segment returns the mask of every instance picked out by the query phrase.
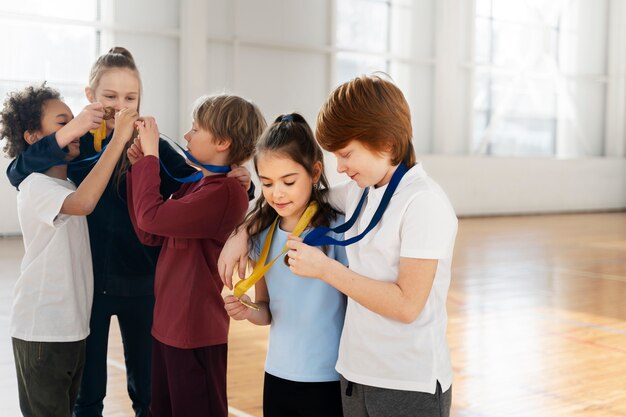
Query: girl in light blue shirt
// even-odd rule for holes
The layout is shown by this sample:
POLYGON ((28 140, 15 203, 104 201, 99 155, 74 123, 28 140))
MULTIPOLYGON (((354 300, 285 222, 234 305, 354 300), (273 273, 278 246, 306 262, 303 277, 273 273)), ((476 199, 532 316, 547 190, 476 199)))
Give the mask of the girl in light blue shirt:
MULTIPOLYGON (((225 309, 234 320, 247 320, 258 325, 270 325, 269 347, 265 367, 264 396, 263 408, 265 417, 289 416, 342 416, 339 376, 335 369, 340 338, 343 326, 346 304, 346 296, 320 280, 311 280, 294 275, 283 261, 281 254, 289 235, 312 215, 302 236, 316 226, 333 227, 343 222, 343 217, 327 203, 328 182, 324 173, 323 154, 304 118, 297 113, 278 117, 258 141, 254 159, 256 171, 262 185, 262 195, 244 222, 251 240, 250 258, 254 262, 264 263, 262 253, 265 245, 270 249, 266 254, 267 261, 281 256, 255 285, 255 305, 245 293, 240 299, 230 295, 225 298, 225 309)), ((323 247, 328 256, 346 265, 347 260, 344 248, 340 246, 323 247)), ((334 234, 335 238, 342 239, 342 235, 334 234)))

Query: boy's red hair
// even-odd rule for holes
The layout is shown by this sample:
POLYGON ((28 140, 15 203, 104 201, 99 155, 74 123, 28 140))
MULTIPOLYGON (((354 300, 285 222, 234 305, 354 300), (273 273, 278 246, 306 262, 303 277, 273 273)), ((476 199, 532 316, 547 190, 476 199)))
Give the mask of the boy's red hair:
POLYGON ((337 87, 322 106, 317 119, 316 137, 321 147, 328 151, 333 152, 343 148, 352 140, 356 140, 374 152, 390 151, 392 166, 404 162, 409 168, 417 162, 412 142, 412 131, 410 109, 402 92, 395 84, 377 75, 363 75, 337 87))

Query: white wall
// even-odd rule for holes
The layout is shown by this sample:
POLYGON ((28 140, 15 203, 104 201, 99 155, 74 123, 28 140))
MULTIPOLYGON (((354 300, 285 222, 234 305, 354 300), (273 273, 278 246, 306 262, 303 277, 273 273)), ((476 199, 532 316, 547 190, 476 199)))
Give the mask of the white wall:
MULTIPOLYGON (((593 158, 576 160, 570 159, 561 160, 532 158, 500 158, 454 155, 418 155, 418 159, 430 176, 438 182, 446 192, 459 216, 472 216, 518 214, 533 214, 617 210, 626 209, 626 160, 619 158, 593 158)), ((327 155, 326 161, 327 171, 331 183, 347 181, 347 176, 337 174, 334 157, 327 155)))
MULTIPOLYGON (((114 45, 126 46, 134 54, 144 81, 142 113, 155 115, 163 132, 174 138, 180 138, 190 122, 190 110, 193 99, 203 94, 225 92, 240 94, 256 102, 270 122, 280 113, 299 111, 313 124, 319 107, 338 81, 335 74, 334 0, 138 0, 131 2, 105 0, 103 51, 114 45)), ((626 47, 622 36, 626 12, 618 0, 609 0, 612 30, 608 33, 610 46, 608 78, 618 90, 611 89, 607 98, 620 112, 612 112, 604 127, 595 128, 596 132, 611 132, 604 152, 613 158, 558 159, 498 158, 468 156, 471 130, 472 73, 464 63, 471 52, 471 40, 466 37, 473 2, 462 0, 415 0, 403 3, 408 9, 394 18, 397 25, 408 25, 414 34, 393 53, 411 55, 392 67, 393 76, 405 92, 412 109, 416 150, 427 171, 440 183, 449 195, 459 215, 471 215, 535 213, 626 209, 626 162, 624 158, 624 79, 626 72, 626 47)), ((15 193, 6 181, 0 181, 0 235, 20 232, 15 209, 15 193)), ((330 155, 327 160, 331 181, 343 181, 334 171, 334 160, 330 155)), ((602 106, 592 106, 583 112, 603 111, 602 106)), ((3 159, 0 166, 4 170, 8 161, 3 159)))
POLYGON ((0 182, 0 236, 21 234, 17 215, 16 202, 16 198, 17 192, 9 183, 4 174, 8 165, 10 160, 4 157, 0 157, 0 176, 5 177, 0 182))
POLYGON ((179 105, 179 90, 178 86, 179 72, 179 39, 178 35, 179 25, 179 0, 136 0, 132 1, 114 0, 112 7, 112 29, 103 38, 102 53, 106 52, 111 46, 123 46, 130 50, 134 57, 142 77, 143 89, 141 108, 141 114, 155 116, 162 132, 176 140, 179 133, 178 109, 179 105))

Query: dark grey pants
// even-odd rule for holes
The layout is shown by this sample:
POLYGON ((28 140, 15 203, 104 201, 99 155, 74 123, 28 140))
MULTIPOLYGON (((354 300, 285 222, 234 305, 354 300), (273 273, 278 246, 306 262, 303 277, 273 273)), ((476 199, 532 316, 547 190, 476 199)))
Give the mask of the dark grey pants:
POLYGON ((13 338, 13 349, 17 374, 20 408, 24 417, 70 417, 77 397, 85 361, 85 340, 74 342, 31 342, 13 338))
POLYGON ((451 387, 444 393, 438 382, 435 394, 422 392, 395 390, 369 386, 350 382, 341 377, 342 403, 344 417, 449 417, 451 404, 451 387))

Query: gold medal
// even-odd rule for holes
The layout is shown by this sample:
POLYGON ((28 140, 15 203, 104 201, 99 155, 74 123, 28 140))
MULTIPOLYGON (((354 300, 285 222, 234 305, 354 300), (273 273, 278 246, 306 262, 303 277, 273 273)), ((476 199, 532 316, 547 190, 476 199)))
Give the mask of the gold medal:
MULTIPOLYGON (((266 262, 272 240, 279 218, 278 216, 271 225, 264 243, 261 253, 253 271, 250 276, 239 281, 235 286, 232 294, 241 301, 245 305, 258 310, 258 306, 250 306, 251 303, 242 301, 240 297, 251 288, 254 284, 260 280, 271 267, 277 259, 285 255, 284 263, 288 266, 288 258, 285 254, 289 249, 286 245, 278 256, 267 263, 266 262)), ((311 202, 306 209, 300 218, 296 226, 291 234, 298 237, 308 226, 311 220, 316 213, 318 208, 317 203, 311 202)))

